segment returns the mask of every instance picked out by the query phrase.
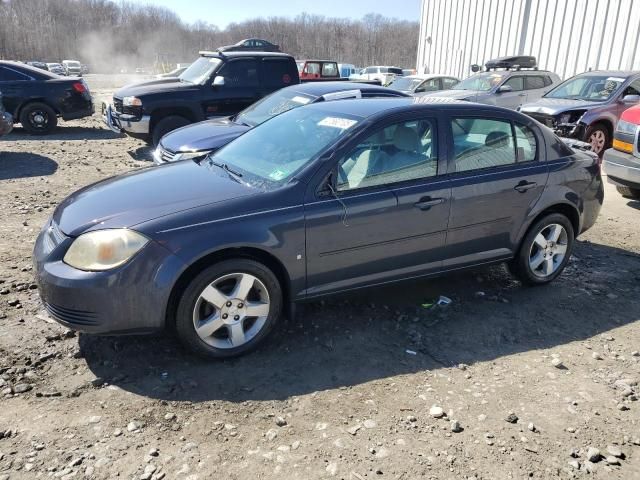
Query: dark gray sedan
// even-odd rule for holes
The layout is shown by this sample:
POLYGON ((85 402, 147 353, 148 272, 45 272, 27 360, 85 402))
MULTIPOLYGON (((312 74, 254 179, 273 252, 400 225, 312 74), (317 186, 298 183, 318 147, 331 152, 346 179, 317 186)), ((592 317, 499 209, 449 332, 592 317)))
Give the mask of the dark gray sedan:
POLYGON ((259 125, 201 161, 186 160, 105 180, 76 192, 60 204, 37 238, 33 257, 41 297, 52 318, 73 329, 96 333, 140 333, 174 326, 181 340, 193 351, 211 357, 227 357, 247 352, 266 338, 292 303, 345 291, 430 276, 491 263, 508 262, 515 275, 525 284, 541 286, 557 278, 568 263, 576 237, 594 224, 604 198, 598 160, 591 152, 574 152, 547 129, 522 114, 497 107, 455 101, 401 98, 324 102, 290 110, 259 125))

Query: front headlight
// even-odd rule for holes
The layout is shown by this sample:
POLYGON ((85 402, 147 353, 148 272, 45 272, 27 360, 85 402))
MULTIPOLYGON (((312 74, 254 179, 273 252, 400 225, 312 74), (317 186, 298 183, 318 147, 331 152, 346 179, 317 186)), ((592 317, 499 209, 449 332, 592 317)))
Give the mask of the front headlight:
POLYGON ((631 135, 635 135, 637 128, 638 130, 638 125, 622 120, 620 120, 617 125, 616 129, 618 132, 631 135))
POLYGON ((136 253, 144 247, 149 241, 145 236, 132 230, 124 229, 106 229, 85 233, 76 238, 64 257, 64 262, 77 269, 88 271, 100 271, 112 269, 125 263, 136 253))
POLYGON ((134 96, 128 96, 123 98, 123 105, 126 106, 135 106, 139 107, 142 106, 142 101, 138 98, 134 96))

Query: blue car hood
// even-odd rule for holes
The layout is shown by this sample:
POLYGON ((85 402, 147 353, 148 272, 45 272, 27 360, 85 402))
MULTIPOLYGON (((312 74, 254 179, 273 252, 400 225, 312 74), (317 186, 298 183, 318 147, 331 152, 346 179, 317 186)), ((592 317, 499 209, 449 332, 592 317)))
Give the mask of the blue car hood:
POLYGON ((565 99, 555 98, 544 98, 544 97, 533 103, 523 105, 519 110, 523 113, 540 113, 554 116, 567 111, 576 110, 588 110, 605 105, 603 102, 597 102, 582 100, 565 99))
POLYGON ((65 199, 54 212, 54 220, 65 234, 75 236, 90 230, 110 228, 126 228, 167 215, 206 205, 230 200, 258 193, 260 191, 233 180, 222 170, 208 168, 192 161, 183 161, 156 167, 148 168, 101 181, 77 191, 65 199))
POLYGON ((163 148, 173 153, 184 151, 207 151, 216 150, 233 140, 251 128, 250 127, 232 122, 227 118, 220 118, 222 119, 209 120, 186 126, 171 132, 164 136, 160 143, 163 148))

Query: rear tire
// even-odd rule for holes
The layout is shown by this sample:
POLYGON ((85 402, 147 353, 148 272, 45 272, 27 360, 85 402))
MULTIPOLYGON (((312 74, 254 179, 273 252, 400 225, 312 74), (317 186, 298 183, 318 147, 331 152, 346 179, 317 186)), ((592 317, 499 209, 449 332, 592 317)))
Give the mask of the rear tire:
POLYGON ((47 134, 54 130, 57 125, 57 117, 56 113, 49 105, 39 102, 33 102, 23 107, 19 116, 19 120, 23 127, 28 133, 36 135, 42 135, 47 134))
POLYGON ((163 118, 154 126, 152 134, 152 142, 154 147, 158 145, 162 137, 166 134, 174 130, 192 123, 185 118, 181 116, 172 115, 163 118))
POLYGON ((616 186, 617 190, 623 197, 635 199, 640 199, 640 189, 637 189, 624 186, 616 186))
POLYGON ((603 155, 605 150, 611 147, 612 141, 611 135, 608 128, 602 123, 595 123, 587 128, 584 139, 585 142, 591 144, 592 150, 595 153, 601 158, 603 155))
POLYGON ((197 275, 185 289, 179 301, 176 313, 176 330, 181 341, 192 352, 208 358, 227 358, 240 355, 254 349, 264 340, 280 319, 282 312, 283 298, 281 285, 273 272, 261 263, 248 259, 230 259, 210 266, 197 275))
POLYGON ((570 258, 574 242, 574 229, 568 218, 562 214, 554 213, 542 218, 531 227, 522 242, 516 257, 510 262, 509 267, 512 273, 524 284, 533 286, 546 284, 552 281, 561 274, 570 258))

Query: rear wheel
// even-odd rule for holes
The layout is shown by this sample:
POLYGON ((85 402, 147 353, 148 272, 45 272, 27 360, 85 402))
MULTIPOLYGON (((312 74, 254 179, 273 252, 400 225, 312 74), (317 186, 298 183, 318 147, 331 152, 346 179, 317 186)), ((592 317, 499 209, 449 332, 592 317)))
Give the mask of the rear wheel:
POLYGON ((54 110, 46 104, 38 102, 34 102, 29 104, 22 108, 19 117, 20 122, 25 130, 32 134, 41 135, 50 133, 57 125, 57 116, 54 110))
POLYGON ((278 280, 271 270, 256 261, 245 259, 233 259, 221 262, 209 267, 196 276, 186 288, 179 302, 176 315, 176 329, 181 340, 192 352, 211 358, 225 358, 239 355, 254 349, 262 342, 278 321, 282 311, 282 290, 278 280))
POLYGON ((635 199, 640 199, 640 189, 637 189, 624 186, 617 186, 617 191, 624 197, 635 199))
POLYGON ((611 144, 611 136, 607 127, 601 123, 597 123, 588 127, 585 134, 585 141, 591 145, 592 151, 601 157, 606 149, 610 148, 611 144))
POLYGON ((530 285, 541 285, 551 282, 561 274, 569 260, 574 242, 574 229, 568 218, 561 214, 554 213, 546 216, 534 224, 529 230, 522 243, 516 257, 510 264, 511 271, 524 283, 530 285))
POLYGON ((154 126, 152 134, 152 138, 153 146, 157 146, 164 135, 174 130, 187 125, 192 122, 181 116, 172 115, 163 118, 154 126))

